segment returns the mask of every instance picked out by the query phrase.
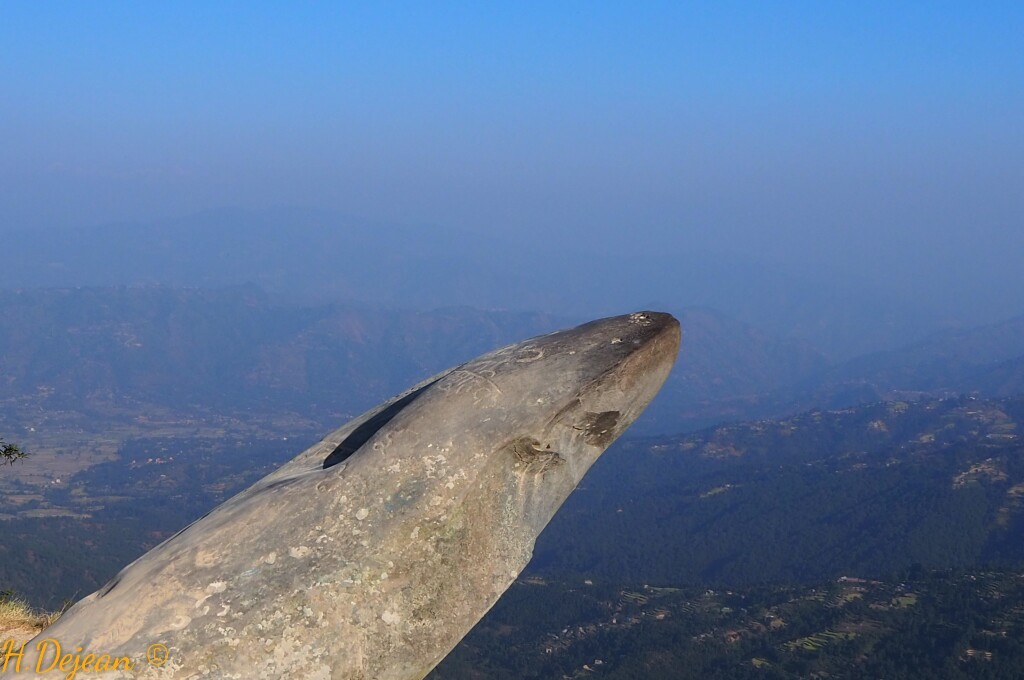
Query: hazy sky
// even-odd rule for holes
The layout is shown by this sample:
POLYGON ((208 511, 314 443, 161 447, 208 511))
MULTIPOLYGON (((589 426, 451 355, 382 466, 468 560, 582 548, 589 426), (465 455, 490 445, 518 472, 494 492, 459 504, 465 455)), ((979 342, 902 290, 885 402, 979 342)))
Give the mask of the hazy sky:
POLYGON ((623 248, 713 249, 834 268, 855 268, 903 283, 936 275, 948 284, 992 274, 996 283, 1015 282, 1024 248, 1024 5, 1019 2, 389 3, 31 2, 0 4, 0 229, 164 218, 219 206, 310 205, 389 222, 440 225, 623 248))

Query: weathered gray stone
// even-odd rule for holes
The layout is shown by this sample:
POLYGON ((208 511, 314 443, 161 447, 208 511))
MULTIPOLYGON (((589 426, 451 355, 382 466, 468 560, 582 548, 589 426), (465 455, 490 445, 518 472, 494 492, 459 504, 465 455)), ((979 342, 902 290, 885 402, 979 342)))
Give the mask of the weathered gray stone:
POLYGON ((637 416, 660 388, 676 357, 680 338, 679 324, 668 314, 646 312, 600 320, 507 347, 445 372, 361 416, 132 563, 102 589, 82 600, 27 646, 24 667, 34 666, 34 645, 47 637, 60 641, 63 651, 127 656, 136 662, 132 671, 107 677, 226 678, 287 678, 353 680, 416 680, 424 677, 495 603, 529 561, 537 536, 598 456, 637 416), (171 659, 159 669, 146 663, 147 648, 155 642, 169 646, 171 659))

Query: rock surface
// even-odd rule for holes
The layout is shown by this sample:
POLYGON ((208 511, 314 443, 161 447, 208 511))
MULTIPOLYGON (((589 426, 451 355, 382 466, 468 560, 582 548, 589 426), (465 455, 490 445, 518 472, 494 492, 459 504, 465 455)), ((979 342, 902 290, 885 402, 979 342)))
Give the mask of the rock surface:
POLYGON ((528 563, 537 536, 603 450, 638 416, 662 385, 678 353, 680 325, 668 314, 644 312, 592 322, 500 349, 445 372, 361 416, 132 563, 102 589, 82 600, 26 647, 23 669, 35 667, 35 645, 46 638, 60 642, 62 651, 126 656, 134 662, 132 670, 103 673, 101 677, 220 678, 287 678, 351 680, 417 680, 424 677, 484 615, 528 563), (147 663, 147 649, 156 642, 169 647, 169 661, 158 667, 147 663))

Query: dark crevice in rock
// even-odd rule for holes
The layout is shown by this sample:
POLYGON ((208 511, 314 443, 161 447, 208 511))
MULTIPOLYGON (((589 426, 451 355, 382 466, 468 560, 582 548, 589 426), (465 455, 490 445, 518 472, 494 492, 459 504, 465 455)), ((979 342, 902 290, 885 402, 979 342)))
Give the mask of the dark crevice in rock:
POLYGON ((120 577, 115 577, 102 588, 97 594, 96 599, 101 599, 113 590, 120 582, 120 577))
POLYGON ((433 381, 399 399, 354 429, 352 433, 341 442, 325 459, 323 463, 323 469, 327 469, 343 462, 358 450, 375 434, 392 420, 395 416, 416 399, 426 390, 438 381, 433 381))

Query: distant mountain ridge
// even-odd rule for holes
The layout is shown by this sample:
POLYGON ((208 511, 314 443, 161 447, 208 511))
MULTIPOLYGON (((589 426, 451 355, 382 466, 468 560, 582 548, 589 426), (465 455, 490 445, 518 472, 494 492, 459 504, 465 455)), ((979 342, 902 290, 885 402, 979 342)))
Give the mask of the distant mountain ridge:
MULTIPOLYGON (((545 314, 451 308, 426 312, 332 305, 302 307, 277 305, 255 287, 203 290, 150 287, 131 287, 0 291, 0 409, 30 402, 42 409, 99 409, 118 404, 138 411, 146 402, 181 409, 231 409, 290 410, 330 423, 356 413, 430 375, 493 348, 583 321, 545 314)), ((637 431, 666 432, 722 419, 713 406, 719 399, 751 397, 818 373, 827 365, 823 357, 804 342, 781 338, 708 309, 683 310, 684 351, 663 393, 638 425, 637 431)))
POLYGON ((435 371, 526 335, 549 331, 561 324, 544 314, 489 313, 463 308, 427 313, 347 308, 342 306, 286 307, 271 304, 265 294, 253 287, 211 290, 173 289, 164 286, 0 291, 0 397, 19 398, 44 389, 51 404, 67 407, 104 399, 135 399, 183 408, 198 404, 213 408, 293 407, 297 404, 329 411, 360 409, 435 371))
POLYGON ((998 323, 969 329, 943 332, 903 348, 875 353, 847 362, 832 373, 831 379, 857 379, 876 382, 881 386, 892 389, 946 389, 964 391, 982 389, 979 376, 998 365, 1019 360, 1024 354, 1024 314, 998 323))
POLYGON ((656 243, 632 253, 620 253, 584 238, 569 248, 507 234, 502 237, 434 226, 418 227, 372 223, 334 212, 301 208, 278 208, 259 211, 224 209, 146 224, 121 224, 27 232, 4 228, 5 267, 0 271, 0 288, 133 285, 154 284, 205 288, 255 284, 279 300, 306 305, 340 302, 424 311, 449 306, 543 312, 577 318, 590 318, 628 312, 638 306, 676 311, 697 306, 710 307, 782 337, 807 340, 827 355, 845 359, 872 350, 893 348, 922 337, 944 324, 933 312, 867 289, 867 283, 838 279, 827 281, 761 262, 721 254, 661 250, 656 243))
MULTIPOLYGON (((140 286, 132 287, 0 290, 0 415, 17 404, 101 412, 119 404, 129 411, 146 402, 181 409, 292 411, 329 422, 352 415, 423 378, 495 347, 587 320, 536 312, 488 311, 459 307, 420 311, 336 304, 312 305, 281 304, 255 286, 210 289, 140 286)), ((730 421, 781 416, 813 408, 842 408, 879 399, 970 393, 996 397, 1024 393, 1024 317, 964 331, 945 332, 901 349, 869 354, 841 363, 831 362, 807 342, 784 337, 707 308, 677 310, 685 334, 679 360, 661 394, 631 431, 636 434, 674 433, 730 421)))
POLYGON ((840 408, 862 402, 909 395, 916 392, 943 395, 976 393, 992 397, 1005 397, 1024 393, 1024 316, 1018 316, 1001 322, 962 330, 940 332, 922 341, 890 351, 871 353, 833 366, 811 379, 792 386, 775 395, 774 409, 792 411, 813 407, 840 408))

